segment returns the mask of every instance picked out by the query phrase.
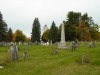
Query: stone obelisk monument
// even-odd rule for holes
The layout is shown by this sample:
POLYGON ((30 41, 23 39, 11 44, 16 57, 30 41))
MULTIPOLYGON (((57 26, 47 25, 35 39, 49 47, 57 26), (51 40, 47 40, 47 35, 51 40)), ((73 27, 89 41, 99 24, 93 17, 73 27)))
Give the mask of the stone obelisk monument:
POLYGON ((61 40, 58 46, 58 48, 65 49, 67 48, 65 38, 65 32, 64 27, 64 23, 62 23, 61 26, 61 40))

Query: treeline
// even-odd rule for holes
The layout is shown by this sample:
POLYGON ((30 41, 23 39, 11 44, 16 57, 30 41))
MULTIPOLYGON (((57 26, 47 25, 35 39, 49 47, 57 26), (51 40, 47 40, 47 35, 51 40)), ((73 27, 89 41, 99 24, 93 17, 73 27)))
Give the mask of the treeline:
MULTIPOLYGON (((72 12, 68 12, 68 14, 66 16, 66 20, 63 21, 65 28, 65 40, 67 41, 71 41, 76 39, 80 41, 87 41, 96 40, 100 40, 100 36, 99 27, 95 22, 94 24, 94 19, 93 21, 92 17, 88 16, 88 14, 87 13, 83 14, 79 13, 81 12, 76 12, 70 11, 72 12)), ((0 41, 15 42, 30 42, 28 41, 35 42, 40 42, 41 40, 45 42, 48 42, 46 41, 50 42, 52 41, 53 43, 58 42, 60 41, 61 29, 61 25, 58 26, 60 27, 57 27, 54 21, 52 23, 50 29, 46 30, 41 37, 41 26, 38 18, 35 18, 33 22, 32 28, 31 39, 27 38, 25 34, 22 34, 24 33, 20 30, 17 30, 13 33, 12 29, 10 27, 9 29, 6 23, 3 19, 3 17, 0 11, 0 41)))
MULTIPOLYGON (((80 41, 87 41, 96 40, 100 40, 100 38, 99 25, 96 24, 92 18, 93 17, 89 17, 87 13, 83 14, 83 15, 79 12, 75 12, 71 11, 70 13, 69 11, 66 17, 66 20, 62 22, 64 22, 65 30, 65 40, 68 41, 76 40, 76 39, 80 41)), ((54 21, 53 22, 51 25, 50 29, 49 29, 45 32, 43 33, 42 38, 42 39, 44 42, 51 41, 54 43, 60 41, 60 36, 61 38, 60 34, 61 36, 61 24, 58 28, 56 25, 54 21)))

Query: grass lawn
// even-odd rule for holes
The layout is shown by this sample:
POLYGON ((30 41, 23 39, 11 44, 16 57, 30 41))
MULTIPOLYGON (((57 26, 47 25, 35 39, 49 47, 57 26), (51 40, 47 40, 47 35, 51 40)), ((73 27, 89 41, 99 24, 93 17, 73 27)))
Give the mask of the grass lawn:
POLYGON ((33 45, 29 46, 29 50, 26 52, 28 52, 28 56, 25 60, 23 57, 23 55, 22 55, 25 49, 24 47, 25 47, 24 45, 20 46, 20 51, 18 52, 19 54, 19 60, 17 61, 10 61, 9 63, 9 53, 10 55, 9 51, 8 53, 9 47, 0 47, 0 65, 1 65, 5 68, 1 69, 0 70, 0 75, 100 75, 100 42, 97 42, 97 43, 96 47, 90 48, 89 49, 87 43, 86 43, 81 47, 79 47, 75 50, 77 51, 72 52, 71 49, 61 50, 63 49, 58 49, 58 54, 54 55, 52 51, 58 47, 56 45, 48 46, 33 45), (89 63, 83 64, 85 65, 81 64, 81 58, 83 54, 86 55, 87 60, 88 58, 89 63))

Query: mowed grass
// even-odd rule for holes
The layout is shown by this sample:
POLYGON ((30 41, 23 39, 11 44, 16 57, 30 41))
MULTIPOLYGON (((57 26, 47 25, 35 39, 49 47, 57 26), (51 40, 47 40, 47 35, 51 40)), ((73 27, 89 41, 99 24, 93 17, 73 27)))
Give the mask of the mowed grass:
POLYGON ((0 75, 100 75, 100 42, 97 42, 96 47, 90 48, 89 49, 87 43, 81 44, 84 46, 80 46, 76 48, 76 51, 72 52, 71 49, 61 50, 63 49, 57 49, 57 45, 48 46, 34 45, 29 46, 29 50, 27 50, 28 56, 25 60, 23 57, 23 53, 25 49, 25 46, 23 45, 20 46, 20 51, 18 51, 19 56, 19 60, 17 61, 10 61, 8 60, 10 56, 8 51, 9 49, 9 47, 0 47, 0 65, 1 65, 5 68, 1 69, 0 70, 0 75), (89 63, 83 64, 85 65, 81 64, 81 59, 82 55, 86 55, 86 58, 88 58, 89 63), (54 55, 53 52, 54 49, 56 49, 58 50, 58 54, 54 55))

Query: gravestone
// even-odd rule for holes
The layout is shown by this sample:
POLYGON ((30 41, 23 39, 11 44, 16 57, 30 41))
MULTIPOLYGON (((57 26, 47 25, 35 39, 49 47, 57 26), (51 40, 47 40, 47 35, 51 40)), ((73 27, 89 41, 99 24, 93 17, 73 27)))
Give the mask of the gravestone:
POLYGON ((27 57, 27 52, 25 50, 23 54, 24 59, 28 58, 27 57))
POLYGON ((96 43, 95 45, 95 41, 91 41, 89 44, 90 49, 91 47, 95 47, 96 43))
POLYGON ((88 56, 83 54, 82 57, 82 64, 85 64, 90 62, 90 60, 88 56))
POLYGON ((50 42, 50 45, 52 45, 52 39, 50 42))
POLYGON ((82 64, 85 64, 85 55, 82 55, 82 64))
POLYGON ((46 44, 48 47, 49 43, 49 42, 47 42, 46 44))
POLYGON ((62 23, 61 28, 61 40, 59 44, 58 43, 58 48, 65 49, 67 48, 65 38, 65 32, 64 27, 64 23, 62 23))
POLYGON ((12 60, 18 60, 18 49, 17 51, 16 45, 11 45, 10 49, 11 51, 12 60))
POLYGON ((89 48, 93 47, 92 46, 92 42, 89 43, 89 48))
POLYGON ((72 51, 75 51, 76 47, 76 45, 77 45, 75 41, 73 41, 72 44, 72 51))
POLYGON ((27 45, 25 45, 25 49, 23 53, 24 60, 25 59, 27 58, 27 51, 29 50, 29 46, 27 45))
POLYGON ((97 41, 92 41, 93 48, 94 46, 95 48, 96 42, 97 41))
POLYGON ((58 51, 55 49, 53 52, 53 54, 58 54, 58 51))

